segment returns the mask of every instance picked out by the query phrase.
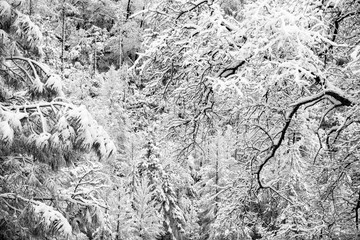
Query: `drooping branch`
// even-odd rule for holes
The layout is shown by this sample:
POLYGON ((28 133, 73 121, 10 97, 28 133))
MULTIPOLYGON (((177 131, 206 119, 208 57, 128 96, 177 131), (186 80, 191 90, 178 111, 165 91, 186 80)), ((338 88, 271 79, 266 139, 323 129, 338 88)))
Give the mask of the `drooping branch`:
MULTIPOLYGON (((18 73, 14 71, 11 67, 8 66, 4 63, 0 63, 3 66, 9 71, 13 74, 20 78, 21 81, 25 83, 26 82, 25 78, 18 73)), ((17 66, 23 73, 24 71, 24 73, 31 82, 32 83, 33 83, 32 79, 26 70, 21 67, 22 66, 17 66)), ((0 70, 5 72, 7 71, 5 70, 0 70)))
POLYGON ((340 90, 334 88, 332 89, 326 89, 319 93, 313 96, 306 97, 302 99, 291 105, 292 109, 287 115, 285 124, 280 132, 280 136, 274 145, 273 144, 268 155, 266 156, 264 160, 260 165, 258 171, 256 172, 258 184, 259 184, 259 189, 264 188, 268 188, 268 186, 264 186, 261 181, 261 172, 266 164, 268 163, 270 159, 274 157, 277 151, 280 147, 285 138, 288 129, 294 116, 298 111, 301 106, 315 102, 322 98, 329 97, 336 99, 340 104, 336 107, 345 106, 350 106, 356 103, 356 101, 349 98, 345 96, 340 90))
POLYGON ((36 61, 32 59, 26 58, 25 57, 13 56, 14 57, 9 57, 4 60, 8 61, 12 61, 15 62, 16 60, 23 61, 30 65, 31 69, 36 73, 35 66, 41 70, 48 78, 50 75, 44 68, 43 66, 42 66, 36 61))
POLYGON ((317 131, 320 129, 322 123, 324 122, 325 118, 330 112, 338 107, 343 106, 340 104, 334 104, 336 105, 332 105, 329 109, 328 108, 322 116, 320 122, 319 120, 319 125, 317 131))
POLYGON ((55 101, 51 102, 43 103, 36 104, 22 105, 6 106, 6 108, 4 105, 4 110, 15 111, 25 111, 23 112, 32 111, 36 111, 40 108, 50 108, 54 109, 55 106, 62 107, 64 107, 69 110, 73 108, 73 106, 72 105, 65 102, 55 101))
POLYGON ((97 154, 100 160, 111 156, 117 150, 114 144, 109 138, 107 134, 90 115, 84 106, 77 106, 64 102, 57 101, 27 105, 0 106, 6 117, 7 121, 4 122, 6 129, 11 129, 6 132, 2 131, 2 137, 0 140, 7 144, 7 150, 13 145, 14 132, 15 128, 10 126, 19 126, 26 125, 30 132, 23 139, 33 153, 35 150, 39 159, 45 158, 52 152, 84 152, 88 153, 92 151, 97 154), (20 122, 24 118, 28 118, 27 124, 20 122))

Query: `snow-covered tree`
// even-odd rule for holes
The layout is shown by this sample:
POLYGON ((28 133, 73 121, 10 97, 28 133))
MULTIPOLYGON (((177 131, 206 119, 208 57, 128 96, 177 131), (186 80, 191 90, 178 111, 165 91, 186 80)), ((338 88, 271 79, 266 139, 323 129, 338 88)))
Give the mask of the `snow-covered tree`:
POLYGON ((157 1, 148 9, 147 22, 154 27, 149 30, 144 42, 144 51, 133 67, 134 73, 140 75, 144 88, 143 92, 154 105, 154 111, 163 107, 168 126, 167 136, 182 146, 182 154, 187 155, 192 151, 201 151, 202 140, 214 135, 211 129, 229 125, 239 137, 236 146, 239 168, 246 172, 237 178, 224 201, 227 206, 214 226, 219 226, 223 223, 229 228, 237 229, 239 235, 231 235, 235 238, 241 236, 256 239, 261 237, 271 239, 356 238, 358 232, 359 188, 357 179, 358 117, 359 113, 358 100, 359 54, 358 14, 360 6, 357 1, 344 0, 336 1, 295 1, 261 0, 257 1, 238 1, 237 6, 234 2, 216 1, 157 1))
POLYGON ((31 236, 40 237, 62 236, 64 239, 81 232, 92 238, 109 234, 105 217, 108 207, 103 198, 105 194, 105 188, 110 186, 101 164, 96 161, 109 158, 116 151, 115 146, 102 127, 98 125, 84 106, 77 106, 68 101, 62 90, 61 78, 41 61, 42 49, 41 50, 42 34, 38 27, 25 15, 16 9, 16 4, 11 5, 6 1, 0 1, 0 31, 1 35, 0 44, 0 164, 0 218, 1 226, 0 237, 7 239, 26 239, 31 236))

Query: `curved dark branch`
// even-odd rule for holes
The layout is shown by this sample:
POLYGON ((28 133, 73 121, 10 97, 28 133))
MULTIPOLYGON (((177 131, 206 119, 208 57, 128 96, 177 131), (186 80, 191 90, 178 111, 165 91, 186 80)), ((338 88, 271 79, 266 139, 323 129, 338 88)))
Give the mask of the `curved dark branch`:
POLYGON ((177 20, 184 14, 193 10, 201 5, 208 2, 206 1, 208 0, 204 0, 202 1, 201 1, 197 3, 192 7, 187 10, 183 11, 177 16, 176 20, 177 20))
POLYGON ((34 72, 34 74, 37 74, 35 68, 34 70, 34 66, 35 66, 41 70, 48 78, 50 75, 38 62, 33 60, 33 59, 26 58, 24 57, 15 56, 11 57, 8 57, 4 60, 11 61, 15 62, 15 60, 25 61, 26 62, 30 65, 34 72))
POLYGON ((337 23, 338 21, 339 23, 345 19, 352 16, 355 16, 360 13, 357 11, 353 11, 355 12, 350 12, 342 16, 337 19, 337 23))
POLYGON ((342 93, 337 91, 333 89, 325 89, 323 94, 331 97, 340 102, 342 106, 351 106, 356 103, 355 100, 348 98, 350 97, 343 96, 343 94, 342 93))
POLYGON ((261 172, 270 159, 273 157, 285 138, 286 133, 290 125, 291 121, 293 117, 297 112, 301 106, 317 101, 325 97, 330 96, 340 102, 340 106, 350 106, 356 103, 354 100, 350 100, 350 98, 344 96, 341 92, 334 89, 326 89, 320 93, 313 96, 308 97, 301 99, 297 102, 291 105, 293 107, 291 111, 287 114, 285 124, 281 131, 280 136, 276 142, 270 149, 270 153, 266 156, 264 161, 260 165, 258 171, 256 172, 258 184, 259 184, 259 189, 264 188, 269 188, 263 185, 260 178, 261 172))
POLYGON ((223 77, 225 78, 231 75, 235 74, 236 70, 240 67, 244 65, 246 61, 244 60, 239 60, 231 64, 225 68, 219 71, 217 75, 217 77, 223 77))
POLYGON ((356 228, 358 232, 359 230, 359 212, 358 212, 360 208, 360 193, 359 191, 358 198, 356 206, 354 210, 355 210, 355 216, 356 228))
POLYGON ((324 121, 326 116, 333 110, 338 107, 343 106, 340 104, 336 104, 330 107, 330 108, 326 110, 322 116, 320 122, 319 120, 319 125, 317 131, 319 130, 321 126, 324 121))

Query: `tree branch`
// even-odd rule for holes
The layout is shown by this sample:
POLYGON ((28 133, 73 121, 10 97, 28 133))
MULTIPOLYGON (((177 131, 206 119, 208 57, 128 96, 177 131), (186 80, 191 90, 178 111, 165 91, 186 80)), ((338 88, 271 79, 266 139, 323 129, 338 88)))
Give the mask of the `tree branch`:
POLYGON ((19 60, 27 62, 32 68, 34 72, 35 71, 33 67, 34 65, 40 69, 48 76, 50 76, 50 74, 36 61, 35 61, 32 59, 16 56, 16 57, 14 56, 12 57, 7 57, 6 60, 10 60, 12 61, 19 60))
POLYGON ((62 102, 56 101, 57 102, 42 103, 38 104, 26 105, 12 106, 8 106, 7 109, 12 110, 24 110, 22 111, 31 110, 36 110, 39 108, 44 108, 48 107, 52 108, 55 106, 57 106, 66 107, 70 109, 72 108, 70 104, 62 102))
POLYGON ((269 154, 265 158, 265 160, 261 163, 257 172, 256 172, 258 184, 260 189, 269 187, 263 185, 260 178, 261 172, 270 159, 273 157, 285 138, 286 133, 290 125, 292 119, 295 114, 302 105, 308 104, 318 100, 327 96, 330 96, 340 102, 340 106, 350 106, 356 103, 355 101, 345 97, 341 90, 334 89, 326 89, 319 93, 313 96, 308 97, 301 99, 297 102, 289 106, 293 107, 291 111, 287 115, 285 124, 281 131, 280 136, 277 141, 272 147, 269 154))
POLYGON ((225 68, 219 71, 217 75, 217 77, 221 77, 225 78, 231 75, 235 74, 236 70, 240 67, 244 65, 246 61, 244 60, 239 60, 231 64, 225 68))
POLYGON ((177 20, 184 14, 193 10, 203 4, 207 2, 207 0, 202 0, 204 1, 201 1, 197 3, 192 7, 187 10, 183 11, 177 16, 176 20, 177 20))

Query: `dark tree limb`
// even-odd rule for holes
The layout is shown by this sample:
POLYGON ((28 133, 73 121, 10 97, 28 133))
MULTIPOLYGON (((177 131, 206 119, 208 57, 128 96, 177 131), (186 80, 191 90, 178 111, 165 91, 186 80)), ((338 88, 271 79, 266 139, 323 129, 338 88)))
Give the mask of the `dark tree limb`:
POLYGON ((209 2, 206 0, 202 0, 204 1, 201 1, 197 3, 194 3, 196 4, 192 7, 188 9, 181 12, 180 13, 177 17, 176 20, 177 20, 184 14, 193 10, 203 4, 209 2))
POLYGON ((359 212, 358 212, 360 208, 360 191, 359 193, 357 203, 357 204, 355 208, 355 215, 356 227, 358 233, 359 231, 359 212))
POLYGON ((266 164, 268 163, 271 158, 273 158, 277 151, 281 145, 285 138, 286 133, 290 125, 292 119, 297 112, 301 106, 317 101, 328 96, 333 98, 340 102, 340 106, 352 106, 356 102, 345 96, 340 90, 334 89, 325 89, 325 90, 313 96, 308 97, 301 99, 297 102, 291 105, 293 107, 291 111, 287 114, 285 124, 280 132, 280 136, 276 142, 272 146, 270 149, 270 153, 266 156, 264 161, 260 165, 258 170, 256 173, 257 177, 257 181, 259 185, 259 189, 265 188, 269 188, 269 186, 264 186, 261 181, 261 172, 266 164))
POLYGON ((125 21, 126 23, 129 18, 131 14, 131 0, 128 0, 127 4, 126 13, 126 21, 125 21))
POLYGON ((231 75, 235 74, 236 70, 240 67, 244 65, 246 61, 244 60, 239 60, 229 65, 225 68, 219 71, 217 75, 217 77, 221 77, 225 78, 230 76, 231 75))
POLYGON ((326 116, 333 110, 338 107, 343 106, 340 104, 334 104, 336 105, 332 105, 329 109, 326 110, 322 116, 320 122, 319 120, 319 125, 317 131, 319 130, 321 126, 324 121, 326 116))

